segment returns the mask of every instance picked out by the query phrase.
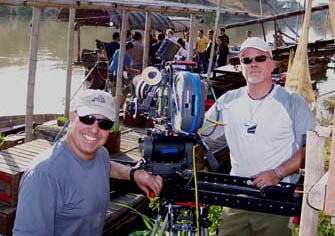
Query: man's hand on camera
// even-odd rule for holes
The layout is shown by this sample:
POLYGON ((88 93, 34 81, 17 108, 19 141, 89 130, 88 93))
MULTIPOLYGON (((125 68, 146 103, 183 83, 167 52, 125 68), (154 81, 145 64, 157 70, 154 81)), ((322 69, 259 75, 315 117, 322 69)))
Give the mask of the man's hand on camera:
POLYGON ((146 195, 149 199, 149 193, 152 192, 156 195, 154 196, 159 196, 160 192, 162 188, 163 181, 160 175, 152 175, 145 171, 146 170, 139 169, 134 172, 134 181, 137 185, 146 195))
POLYGON ((256 175, 252 176, 252 178, 254 178, 253 182, 253 186, 257 187, 258 188, 263 188, 267 186, 276 185, 280 182, 280 180, 279 178, 273 170, 267 170, 269 171, 264 171, 256 175))

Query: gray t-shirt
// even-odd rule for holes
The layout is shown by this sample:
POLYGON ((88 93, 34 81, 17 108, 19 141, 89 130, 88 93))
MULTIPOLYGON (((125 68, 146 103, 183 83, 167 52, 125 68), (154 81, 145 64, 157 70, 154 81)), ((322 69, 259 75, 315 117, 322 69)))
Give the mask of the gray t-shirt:
MULTIPOLYGON (((225 135, 230 150, 231 170, 231 175, 250 177, 264 171, 274 169, 292 157, 305 142, 305 135, 308 130, 313 130, 315 126, 313 115, 304 99, 296 93, 290 92, 279 86, 275 85, 272 91, 264 99, 258 100, 253 100, 248 96, 246 87, 230 91, 218 99, 218 104, 213 106, 206 114, 206 117, 223 122, 225 126, 219 126, 215 129, 208 129, 206 133, 210 138, 215 139, 221 136, 225 135)), ((291 176, 283 181, 295 182, 297 176, 291 176)), ((203 126, 206 127, 213 123, 206 121, 203 126)))
POLYGON ((82 159, 71 150, 64 140, 60 140, 51 149, 43 153, 36 159, 31 167, 26 171, 21 180, 19 190, 19 199, 17 208, 16 219, 13 231, 15 236, 24 236, 28 235, 41 236, 65 236, 76 235, 85 236, 102 235, 107 204, 109 200, 109 191, 110 193, 109 180, 110 167, 108 151, 104 148, 100 148, 97 152, 95 158, 89 161, 82 159))

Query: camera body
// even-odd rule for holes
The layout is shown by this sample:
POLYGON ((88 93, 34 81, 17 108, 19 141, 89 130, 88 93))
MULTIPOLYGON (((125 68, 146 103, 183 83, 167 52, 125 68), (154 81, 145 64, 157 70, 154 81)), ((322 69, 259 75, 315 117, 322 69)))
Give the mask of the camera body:
POLYGON ((158 84, 153 84, 148 80, 147 76, 142 73, 142 77, 137 84, 135 88, 135 92, 136 100, 130 103, 127 108, 128 111, 133 114, 140 112, 155 120, 162 122, 169 126, 169 130, 177 134, 194 134, 202 126, 205 112, 206 88, 205 84, 201 79, 199 75, 186 71, 173 71, 172 67, 164 70, 160 74, 161 78, 158 84))
POLYGON ((180 46, 169 40, 165 40, 156 53, 162 61, 162 64, 157 67, 148 67, 144 69, 140 77, 134 78, 135 92, 136 99, 128 105, 127 110, 136 116, 139 112, 154 120, 156 124, 160 124, 164 128, 160 130, 156 128, 152 130, 149 136, 145 137, 141 140, 140 149, 142 150, 144 161, 143 167, 154 174, 158 174, 166 178, 172 177, 186 169, 191 169, 193 162, 193 147, 202 140, 197 133, 198 129, 202 126, 204 120, 206 96, 207 96, 205 83, 198 74, 187 71, 180 70, 180 67, 176 67, 172 61, 180 46))

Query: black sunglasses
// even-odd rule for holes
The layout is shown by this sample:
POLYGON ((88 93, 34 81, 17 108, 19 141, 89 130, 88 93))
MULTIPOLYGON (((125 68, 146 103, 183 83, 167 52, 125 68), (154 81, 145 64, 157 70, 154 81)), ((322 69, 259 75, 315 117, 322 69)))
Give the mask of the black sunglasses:
POLYGON ((96 122, 94 121, 98 121, 98 127, 103 130, 107 130, 111 129, 114 123, 113 121, 106 119, 99 119, 92 115, 88 115, 84 116, 79 116, 79 119, 83 124, 88 125, 92 125, 96 122))
POLYGON ((266 61, 267 58, 270 58, 265 55, 257 55, 259 56, 251 57, 243 57, 240 59, 243 64, 250 64, 253 60, 254 58, 256 62, 262 62, 266 61))

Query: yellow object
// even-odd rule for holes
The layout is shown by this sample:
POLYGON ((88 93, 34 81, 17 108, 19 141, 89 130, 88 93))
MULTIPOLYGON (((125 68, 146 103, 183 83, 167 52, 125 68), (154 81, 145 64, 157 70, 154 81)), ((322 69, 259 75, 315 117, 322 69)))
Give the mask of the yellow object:
POLYGON ((205 121, 206 120, 210 122, 214 124, 212 124, 207 126, 200 129, 199 128, 199 132, 198 133, 202 135, 205 131, 216 126, 222 126, 226 125, 222 122, 217 121, 209 118, 207 117, 205 117, 205 121))
POLYGON ((311 78, 309 70, 308 57, 308 37, 310 25, 310 20, 312 4, 312 0, 308 0, 307 8, 305 12, 303 26, 302 30, 302 34, 298 44, 297 49, 292 66, 287 74, 286 80, 285 87, 289 90, 296 92, 304 97, 307 102, 311 104, 315 102, 315 97, 313 92, 311 78))
POLYGON ((197 40, 197 51, 200 53, 206 52, 205 51, 207 47, 208 42, 208 38, 205 36, 201 37, 203 38, 198 37, 197 40))

